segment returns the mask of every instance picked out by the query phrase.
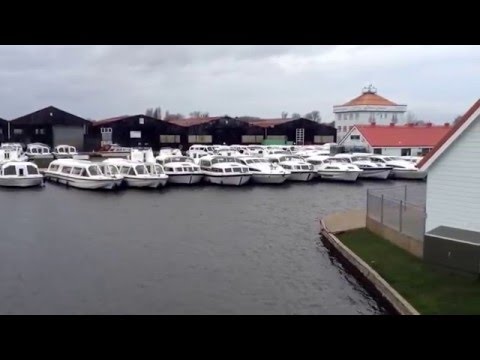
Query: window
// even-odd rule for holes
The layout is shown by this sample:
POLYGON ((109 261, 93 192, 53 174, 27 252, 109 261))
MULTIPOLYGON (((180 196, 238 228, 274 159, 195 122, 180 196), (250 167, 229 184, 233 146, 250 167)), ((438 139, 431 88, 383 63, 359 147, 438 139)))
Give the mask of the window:
POLYGON ((342 119, 341 115, 343 114, 337 114, 337 119, 340 120, 342 119))
POLYGON ((360 135, 351 135, 350 138, 352 140, 360 140, 360 135))
POLYGON ((180 143, 180 135, 160 135, 160 143, 180 143))
POLYGON ((210 135, 189 135, 188 138, 188 142, 191 143, 212 143, 212 136, 210 135))
POLYGON ((49 171, 57 171, 59 167, 59 165, 50 165, 49 167, 49 171))
POLYGON ((43 128, 36 128, 35 130, 35 134, 38 135, 44 135, 46 134, 46 130, 43 128))
POLYGON ((263 135, 242 135, 242 143, 252 144, 255 143, 262 143, 264 138, 263 135))
POLYGON ((28 174, 33 175, 38 175, 38 169, 35 167, 31 165, 27 165, 27 168, 28 174))
POLYGON ((377 148, 373 150, 373 153, 376 154, 382 154, 382 149, 381 148, 377 148))
POLYGON ((347 126, 344 126, 343 129, 344 132, 348 131, 347 130, 347 126))
POLYGON ((72 175, 77 175, 79 176, 82 172, 82 168, 74 167, 72 171, 72 175))
POLYGON ((359 113, 355 113, 355 119, 359 119, 359 113))
POLYGON ((350 113, 349 115, 349 119, 352 120, 353 118, 353 113, 350 113))
POLYGON ((130 167, 127 167, 125 166, 121 168, 121 174, 126 175, 130 174, 129 173, 130 167))
POLYGON ((140 138, 142 137, 141 132, 142 131, 130 131, 130 138, 140 138))
POLYGON ((88 169, 89 173, 93 176, 95 176, 102 175, 102 174, 98 166, 94 165, 93 166, 89 166, 88 169))
POLYGON ((112 133, 112 128, 106 128, 102 127, 101 129, 101 133, 112 133))
POLYGON ((90 176, 86 170, 87 169, 83 168, 80 174, 80 176, 84 177, 88 177, 90 176))
POLYGON ((6 175, 16 175, 16 170, 15 166, 9 166, 5 168, 4 167, 3 174, 6 175))
POLYGON ((410 156, 411 154, 411 149, 409 148, 403 148, 405 149, 401 149, 401 156, 410 156))
POLYGON ((16 135, 22 135, 23 133, 23 129, 21 129, 15 128, 13 132, 15 136, 16 135))
POLYGON ((63 167, 61 171, 62 173, 66 174, 70 174, 70 173, 72 169, 72 167, 63 167))
POLYGON ((341 131, 342 127, 340 126, 338 126, 337 129, 339 131, 341 131))
POLYGON ((139 124, 143 125, 144 123, 144 118, 142 117, 140 118, 139 119, 139 124))

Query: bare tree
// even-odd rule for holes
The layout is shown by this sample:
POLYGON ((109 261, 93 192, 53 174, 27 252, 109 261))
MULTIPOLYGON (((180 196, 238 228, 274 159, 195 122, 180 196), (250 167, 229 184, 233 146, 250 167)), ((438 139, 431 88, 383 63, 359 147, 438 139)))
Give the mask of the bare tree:
POLYGON ((152 108, 148 108, 145 113, 145 115, 151 117, 155 117, 153 116, 154 114, 154 109, 152 108))
POLYGON ((288 112, 283 111, 281 114, 281 118, 283 119, 287 119, 288 117, 288 112))
POLYGON ((291 117, 293 118, 291 119, 298 119, 302 117, 299 113, 292 113, 291 117))
POLYGON ((320 113, 318 110, 314 110, 309 113, 306 114, 305 117, 306 118, 313 121, 317 122, 321 122, 321 118, 320 113))
POLYGON ((161 107, 157 107, 153 112, 152 117, 157 119, 161 119, 162 117, 162 112, 161 107))
POLYGON ((409 124, 415 124, 417 121, 417 117, 415 113, 411 111, 408 111, 406 114, 406 122, 409 124))
POLYGON ((209 117, 209 112, 203 112, 200 117, 205 118, 209 117))
POLYGON ((184 118, 185 117, 181 114, 180 113, 176 114, 171 114, 167 111, 165 115, 165 116, 164 120, 166 121, 179 120, 184 118))
POLYGON ((458 115, 454 120, 453 123, 454 125, 458 123, 463 117, 462 115, 458 115))
POLYGON ((201 117, 201 112, 199 111, 194 111, 190 113, 189 116, 195 118, 201 117))

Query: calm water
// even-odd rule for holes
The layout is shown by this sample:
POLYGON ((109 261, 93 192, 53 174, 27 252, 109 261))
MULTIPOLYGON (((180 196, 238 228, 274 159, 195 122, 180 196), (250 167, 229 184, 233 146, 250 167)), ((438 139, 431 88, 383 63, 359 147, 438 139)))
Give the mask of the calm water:
MULTIPOLYGON (((318 238, 318 218, 331 212, 364 206, 367 188, 399 185, 405 182, 364 182, 357 184, 312 183, 289 183, 282 186, 248 186, 240 188, 209 186, 187 187, 169 187, 156 191, 129 190, 113 193, 83 191, 48 183, 44 189, 22 190, 0 189, 0 314, 47 314, 380 314, 385 312, 328 253, 318 238)), ((424 192, 424 183, 409 183, 413 190, 424 192)))

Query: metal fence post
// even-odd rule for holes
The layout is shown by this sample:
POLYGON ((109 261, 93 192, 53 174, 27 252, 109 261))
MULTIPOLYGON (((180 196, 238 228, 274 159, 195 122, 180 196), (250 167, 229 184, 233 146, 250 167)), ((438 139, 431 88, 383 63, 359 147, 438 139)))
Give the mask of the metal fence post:
POLYGON ((403 222, 403 203, 404 202, 400 201, 400 206, 399 211, 400 209, 399 218, 399 231, 402 232, 403 222))
POLYGON ((405 185, 404 194, 404 202, 406 205, 407 201, 407 185, 405 185))
POLYGON ((382 193, 381 198, 381 224, 383 224, 384 210, 384 196, 382 193))
POLYGON ((370 194, 369 193, 369 189, 367 189, 367 194, 366 207, 367 211, 366 209, 367 219, 369 216, 369 198, 370 194))

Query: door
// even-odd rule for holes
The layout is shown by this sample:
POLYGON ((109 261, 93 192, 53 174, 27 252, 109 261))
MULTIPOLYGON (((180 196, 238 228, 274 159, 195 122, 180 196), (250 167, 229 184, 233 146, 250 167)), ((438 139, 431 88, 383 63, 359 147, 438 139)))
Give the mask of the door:
POLYGON ((82 125, 82 127, 76 126, 61 126, 57 125, 53 127, 53 146, 56 146, 64 144, 73 146, 77 148, 77 150, 83 150, 84 142, 84 129, 82 125))
POLYGON ((295 144, 298 145, 304 145, 304 141, 305 129, 303 128, 297 128, 296 131, 295 144))

